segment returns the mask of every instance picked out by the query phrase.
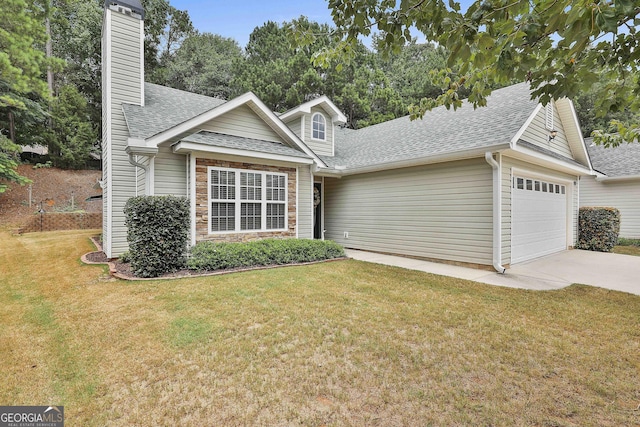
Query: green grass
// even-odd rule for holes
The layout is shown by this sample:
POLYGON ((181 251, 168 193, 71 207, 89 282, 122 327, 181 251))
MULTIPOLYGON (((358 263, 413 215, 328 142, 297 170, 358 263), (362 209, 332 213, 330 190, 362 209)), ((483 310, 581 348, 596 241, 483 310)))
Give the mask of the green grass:
POLYGON ((91 250, 87 232, 37 233, 16 237, 0 232, 0 373, 0 402, 5 405, 64 404, 68 426, 139 425, 286 425, 333 426, 390 425, 603 426, 638 425, 640 414, 640 296, 577 285, 559 291, 537 292, 495 287, 467 281, 349 260, 321 264, 170 281, 125 282, 110 278, 105 267, 79 265, 78 256, 91 250))
POLYGON ((613 251, 614 253, 623 254, 629 255, 640 256, 640 239, 634 239, 620 238, 617 246, 615 246, 613 251))

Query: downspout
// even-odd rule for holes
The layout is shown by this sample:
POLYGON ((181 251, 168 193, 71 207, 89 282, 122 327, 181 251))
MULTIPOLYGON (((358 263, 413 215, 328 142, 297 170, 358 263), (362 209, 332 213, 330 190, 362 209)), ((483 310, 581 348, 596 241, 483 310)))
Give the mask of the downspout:
POLYGON ((501 265, 501 214, 501 186, 500 165, 494 160, 492 152, 485 152, 485 159, 492 168, 493 180, 493 252, 493 266, 496 271, 501 274, 505 274, 506 268, 501 265))
MULTIPOLYGON (((144 170, 145 178, 145 195, 150 195, 151 191, 151 181, 149 175, 149 166, 135 161, 133 153, 129 153, 128 156, 129 163, 133 165, 134 166, 142 168, 144 170)), ((148 156, 148 157, 150 161, 152 156, 148 156)))

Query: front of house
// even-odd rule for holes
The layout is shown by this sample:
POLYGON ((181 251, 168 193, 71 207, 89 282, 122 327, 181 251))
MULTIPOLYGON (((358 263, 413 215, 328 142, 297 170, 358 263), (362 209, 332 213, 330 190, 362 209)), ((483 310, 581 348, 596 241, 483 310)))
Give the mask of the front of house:
POLYGON ((475 110, 468 103, 455 112, 440 108, 428 113, 423 120, 411 121, 406 117, 359 130, 342 129, 346 118, 327 97, 320 97, 279 115, 272 112, 252 93, 225 101, 143 82, 143 10, 138 1, 106 2, 103 35, 103 133, 104 249, 108 257, 116 257, 127 249, 123 207, 129 198, 138 195, 177 195, 189 198, 191 205, 191 240, 244 241, 269 237, 332 239, 346 247, 477 265, 493 265, 499 272, 509 265, 572 247, 576 241, 579 177, 593 173, 571 101, 564 99, 544 106, 530 99, 529 85, 521 84, 494 91, 486 107, 475 110))

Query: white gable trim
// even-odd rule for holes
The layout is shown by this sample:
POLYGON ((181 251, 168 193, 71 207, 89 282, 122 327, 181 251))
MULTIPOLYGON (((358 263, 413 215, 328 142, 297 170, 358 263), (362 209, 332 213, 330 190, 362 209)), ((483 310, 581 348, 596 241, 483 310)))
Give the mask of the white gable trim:
POLYGON ((334 124, 347 123, 347 118, 338 108, 326 95, 320 97, 302 104, 280 115, 280 119, 284 121, 302 114, 310 114, 313 107, 319 106, 329 113, 334 124))
POLYGON ((542 104, 539 103, 525 122, 518 131, 511 139, 510 143, 512 148, 515 148, 518 140, 519 140, 530 125, 542 108, 542 104))
MULTIPOLYGON (((580 126, 578 117, 575 108, 574 104, 571 100, 567 98, 560 99, 555 105, 558 109, 561 121, 562 121, 563 117, 562 113, 568 109, 568 112, 571 118, 571 125, 575 126, 577 133, 579 138, 581 155, 582 155, 586 158, 589 168, 593 170, 593 167, 580 126)), ((573 153, 574 145, 569 140, 568 142, 569 146, 573 153)), ((566 129, 565 130, 565 134, 567 134, 566 129)), ((563 127, 565 124, 563 121, 563 127)))
POLYGON ((573 165, 563 161, 523 146, 517 146, 512 152, 511 156, 525 160, 531 161, 532 160, 517 156, 513 156, 513 154, 518 154, 538 160, 542 164, 550 169, 571 174, 582 175, 592 175, 592 170, 584 166, 573 165))
POLYGON ((279 154, 268 153, 262 152, 213 146, 184 141, 180 141, 172 146, 173 153, 184 154, 195 152, 203 152, 220 154, 243 157, 248 157, 267 160, 276 161, 299 164, 312 164, 314 163, 313 159, 290 156, 279 154))
POLYGON ((325 163, 272 112, 266 106, 255 94, 249 92, 184 122, 172 128, 151 137, 145 140, 145 145, 149 147, 157 147, 157 145, 168 140, 188 133, 194 128, 243 105, 248 106, 260 117, 275 131, 282 137, 294 146, 300 149, 306 154, 313 158, 320 167, 328 167, 325 163))

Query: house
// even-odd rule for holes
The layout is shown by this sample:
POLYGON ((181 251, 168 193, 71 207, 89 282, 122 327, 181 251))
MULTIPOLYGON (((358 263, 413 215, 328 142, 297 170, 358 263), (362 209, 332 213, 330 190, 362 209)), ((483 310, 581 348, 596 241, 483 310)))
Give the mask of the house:
POLYGON ((617 208, 621 213, 620 236, 628 238, 640 239, 640 143, 623 144, 614 148, 607 148, 594 144, 592 139, 588 137, 585 141, 590 156, 595 175, 583 177, 580 182, 581 191, 580 196, 580 206, 604 206, 617 208))
POLYGON ((251 92, 228 102, 143 82, 143 26, 144 12, 138 0, 112 0, 106 2, 103 29, 103 129, 104 249, 108 257, 116 257, 127 249, 123 207, 131 196, 171 194, 188 197, 191 204, 191 244, 204 240, 241 241, 268 237, 332 239, 348 247, 458 263, 492 266, 502 273, 506 266, 572 247, 577 237, 579 178, 593 172, 572 103, 564 98, 544 106, 530 99, 530 87, 524 83, 494 91, 485 108, 475 109, 466 103, 456 112, 439 107, 417 122, 402 118, 359 130, 342 129, 346 118, 326 96, 312 100, 282 114, 274 114, 251 92))

